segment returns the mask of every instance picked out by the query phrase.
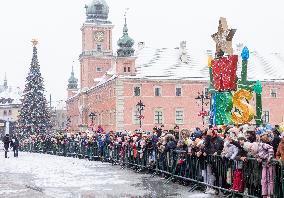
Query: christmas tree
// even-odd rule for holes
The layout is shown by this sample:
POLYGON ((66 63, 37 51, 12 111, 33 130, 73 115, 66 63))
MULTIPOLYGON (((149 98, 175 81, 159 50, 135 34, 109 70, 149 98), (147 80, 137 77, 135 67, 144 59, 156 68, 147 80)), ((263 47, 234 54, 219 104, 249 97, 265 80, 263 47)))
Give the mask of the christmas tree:
POLYGON ((47 108, 47 101, 44 94, 44 88, 43 79, 40 72, 40 66, 38 61, 36 44, 37 46, 37 41, 33 39, 33 56, 28 75, 26 79, 26 83, 23 95, 22 107, 21 107, 19 115, 18 126, 19 131, 22 137, 29 137, 30 135, 34 135, 45 134, 51 130, 51 126, 50 116, 49 112, 47 108))

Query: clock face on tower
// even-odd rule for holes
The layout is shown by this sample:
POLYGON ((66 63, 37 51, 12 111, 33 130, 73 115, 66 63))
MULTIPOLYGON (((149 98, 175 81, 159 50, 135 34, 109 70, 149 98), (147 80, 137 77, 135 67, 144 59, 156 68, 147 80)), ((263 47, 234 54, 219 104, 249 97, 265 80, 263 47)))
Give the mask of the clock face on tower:
POLYGON ((102 31, 96 31, 94 35, 94 37, 95 41, 99 42, 103 42, 104 38, 104 32, 102 31))

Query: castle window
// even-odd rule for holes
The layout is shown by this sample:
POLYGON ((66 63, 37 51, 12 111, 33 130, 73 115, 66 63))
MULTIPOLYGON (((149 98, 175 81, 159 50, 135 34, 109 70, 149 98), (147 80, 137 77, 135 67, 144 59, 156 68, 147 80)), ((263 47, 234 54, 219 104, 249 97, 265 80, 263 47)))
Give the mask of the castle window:
POLYGON ((128 72, 130 72, 130 67, 128 67, 128 72))
POLYGON ((161 96, 161 87, 155 87, 154 90, 154 95, 157 96, 161 96))
POLYGON ((273 87, 270 91, 270 96, 274 98, 278 97, 277 96, 277 90, 274 88, 273 87))
POLYGON ((182 92, 182 90, 181 86, 176 86, 176 96, 181 96, 182 92))
POLYGON ((127 72, 127 68, 125 66, 124 68, 124 72, 127 72))
POLYGON ((96 71, 98 72, 102 72, 102 67, 98 67, 100 66, 96 67, 96 71))
POLYGON ((269 123, 270 119, 270 112, 268 111, 263 111, 263 122, 265 123, 269 123))
POLYGON ((183 124, 184 120, 184 111, 181 109, 176 109, 176 114, 175 115, 176 119, 175 123, 176 121, 176 124, 183 124))
POLYGON ((154 112, 154 123, 157 124, 163 124, 163 113, 161 109, 157 110, 154 112))
POLYGON ((100 52, 102 51, 102 48, 101 44, 97 44, 97 51, 100 52))
POLYGON ((135 86, 134 89, 134 96, 140 96, 141 92, 141 90, 140 86, 135 86))
POLYGON ((209 97, 209 89, 208 88, 204 88, 204 95, 207 97, 209 97))
POLYGON ((99 4, 95 6, 96 11, 99 15, 100 14, 102 13, 102 9, 103 5, 99 4))

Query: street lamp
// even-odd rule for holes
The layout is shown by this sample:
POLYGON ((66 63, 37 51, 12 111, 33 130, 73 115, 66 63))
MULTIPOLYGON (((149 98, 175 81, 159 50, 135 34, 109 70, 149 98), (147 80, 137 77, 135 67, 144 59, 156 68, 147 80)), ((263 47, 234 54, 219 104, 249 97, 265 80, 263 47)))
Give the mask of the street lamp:
POLYGON ((91 117, 92 125, 92 131, 93 129, 93 122, 95 117, 97 116, 95 112, 91 112, 89 115, 90 119, 91 117))
POLYGON ((209 102, 205 101, 211 98, 207 95, 209 94, 204 94, 203 90, 201 94, 199 93, 201 92, 198 92, 198 96, 195 99, 199 101, 201 101, 201 110, 198 115, 199 116, 203 117, 202 118, 203 126, 204 128, 204 117, 207 116, 208 116, 208 112, 205 110, 204 109, 204 103, 206 107, 207 106, 209 102))
POLYGON ((143 111, 145 106, 141 100, 137 103, 137 105, 136 106, 139 113, 139 117, 137 118, 139 118, 140 128, 141 130, 142 123, 142 119, 145 117, 142 115, 142 111, 143 111))

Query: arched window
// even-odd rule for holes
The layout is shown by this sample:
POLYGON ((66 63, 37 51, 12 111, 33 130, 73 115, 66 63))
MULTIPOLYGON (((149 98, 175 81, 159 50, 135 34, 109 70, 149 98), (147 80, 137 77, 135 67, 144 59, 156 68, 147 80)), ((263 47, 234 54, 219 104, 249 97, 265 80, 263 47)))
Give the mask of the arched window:
POLYGON ((6 116, 7 116, 7 112, 8 111, 4 110, 3 115, 6 116))

